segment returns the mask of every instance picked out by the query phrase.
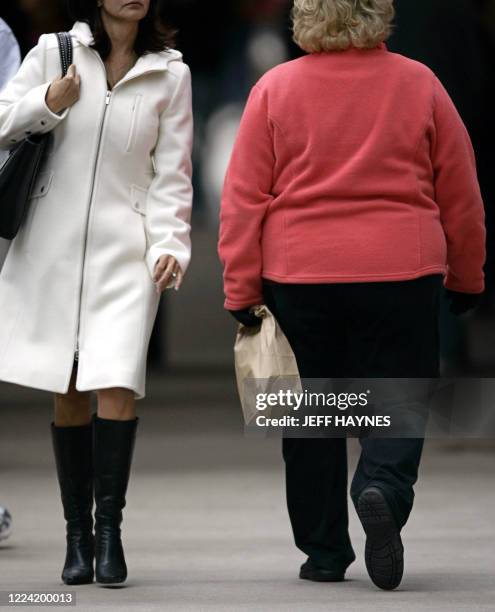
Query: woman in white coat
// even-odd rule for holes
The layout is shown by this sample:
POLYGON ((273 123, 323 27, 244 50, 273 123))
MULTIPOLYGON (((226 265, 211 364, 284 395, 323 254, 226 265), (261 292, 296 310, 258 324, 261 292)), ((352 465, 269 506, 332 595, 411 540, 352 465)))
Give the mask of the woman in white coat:
POLYGON ((0 94, 0 148, 9 149, 28 135, 52 132, 51 145, 32 192, 28 217, 13 241, 0 276, 0 380, 55 392, 55 416, 52 434, 67 531, 67 553, 62 579, 67 585, 93 582, 96 556, 96 580, 104 584, 123 582, 128 574, 119 535, 137 424, 134 401, 145 396, 146 356, 161 293, 172 285, 178 290, 190 260, 192 111, 190 72, 179 53, 171 48, 173 33, 163 24, 158 0, 89 0, 68 2, 76 24, 71 31, 75 58, 67 76, 61 80, 57 36, 44 34, 25 59, 17 75, 0 94), (97 394, 98 412, 91 420, 91 391, 97 394), (95 527, 93 536, 93 500, 95 504, 95 527))

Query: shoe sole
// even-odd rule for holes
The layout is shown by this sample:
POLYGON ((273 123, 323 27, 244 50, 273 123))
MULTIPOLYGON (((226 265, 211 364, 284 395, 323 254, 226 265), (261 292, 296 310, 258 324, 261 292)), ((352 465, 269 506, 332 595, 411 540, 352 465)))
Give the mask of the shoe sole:
POLYGON ((401 539, 400 534, 389 506, 381 490, 374 487, 369 487, 362 492, 358 500, 357 512, 366 534, 365 562, 368 573, 373 583, 382 590, 392 590, 398 587, 402 579, 404 566, 404 550, 401 539))
POLYGON ((88 584, 92 584, 94 581, 94 576, 90 577, 79 579, 81 578, 66 579, 62 578, 63 583, 69 586, 74 586, 88 584))
POLYGON ((117 577, 106 578, 104 577, 100 577, 96 576, 96 582, 100 584, 103 584, 107 586, 117 585, 121 585, 127 580, 127 576, 117 577))
POLYGON ((337 574, 333 576, 324 576, 317 572, 303 572, 301 571, 299 575, 300 578, 306 580, 317 582, 341 582, 345 580, 345 574, 337 574))

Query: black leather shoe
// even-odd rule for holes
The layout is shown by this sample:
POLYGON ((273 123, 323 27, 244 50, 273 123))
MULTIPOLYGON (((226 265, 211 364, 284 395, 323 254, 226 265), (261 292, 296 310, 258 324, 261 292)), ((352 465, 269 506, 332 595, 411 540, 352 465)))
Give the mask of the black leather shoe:
POLYGON ((394 516, 382 490, 377 487, 370 486, 364 489, 358 499, 357 512, 366 534, 365 560, 368 573, 375 586, 385 590, 392 590, 398 587, 402 579, 404 564, 403 560, 404 550, 400 535, 394 516))
POLYGON ((126 502, 125 497, 129 479, 138 419, 127 421, 115 421, 94 417, 94 454, 96 518, 95 529, 96 581, 103 584, 120 584, 127 579, 127 568, 121 538, 122 511, 126 502))
POLYGON ((345 571, 338 571, 321 568, 314 565, 310 559, 309 559, 301 566, 299 576, 302 579, 318 582, 340 582, 345 580, 345 571))
POLYGON ((66 523, 66 538, 67 544, 66 557, 62 575, 63 582, 68 585, 75 585, 92 583, 94 578, 94 544, 92 510, 93 504, 92 436, 92 426, 70 427, 56 427, 52 422, 51 427, 52 438, 58 478, 66 523))

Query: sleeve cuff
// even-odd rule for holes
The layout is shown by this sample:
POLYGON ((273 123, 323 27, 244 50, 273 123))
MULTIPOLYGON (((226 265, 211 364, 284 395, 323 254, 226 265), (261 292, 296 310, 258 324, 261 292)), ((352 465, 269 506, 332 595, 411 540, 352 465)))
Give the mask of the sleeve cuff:
POLYGON ((33 89, 31 93, 31 100, 32 108, 30 113, 33 118, 32 132, 45 133, 54 129, 59 123, 65 119, 70 109, 66 108, 60 115, 51 111, 46 102, 46 94, 52 82, 48 82, 33 89))
POLYGON ((483 279, 481 279, 476 282, 464 283, 455 278, 451 277, 448 274, 444 282, 444 287, 449 290, 461 293, 472 294, 482 294, 485 290, 485 283, 483 279))
POLYGON ((224 309, 229 311, 233 311, 244 310, 251 307, 265 304, 263 296, 259 296, 256 298, 252 299, 248 301, 233 301, 227 298, 224 303, 224 309))

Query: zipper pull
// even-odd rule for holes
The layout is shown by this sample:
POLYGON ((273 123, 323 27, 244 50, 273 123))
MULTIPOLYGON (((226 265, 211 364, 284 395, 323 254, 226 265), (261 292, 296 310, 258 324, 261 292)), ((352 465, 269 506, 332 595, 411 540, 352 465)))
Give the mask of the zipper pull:
POLYGON ((106 103, 107 107, 110 101, 111 93, 111 92, 112 91, 108 90, 106 96, 106 103))

